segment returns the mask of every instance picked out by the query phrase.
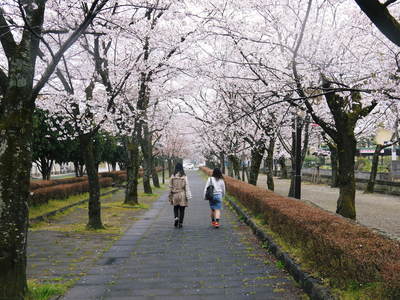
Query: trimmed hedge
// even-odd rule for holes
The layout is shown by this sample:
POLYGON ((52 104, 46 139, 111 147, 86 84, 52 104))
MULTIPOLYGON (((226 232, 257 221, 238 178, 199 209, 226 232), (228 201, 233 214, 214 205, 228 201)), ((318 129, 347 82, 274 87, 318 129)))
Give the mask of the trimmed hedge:
MULTIPOLYGON (((70 196, 82 193, 88 192, 89 183, 87 175, 82 177, 78 177, 50 180, 36 180, 31 182, 30 188, 31 195, 29 201, 29 205, 32 206, 48 203, 49 199, 64 199, 70 196)), ((127 176, 126 171, 114 171, 110 172, 105 172, 99 173, 99 182, 101 187, 108 187, 115 183, 119 184, 123 182, 127 181, 127 176)), ((143 168, 139 172, 139 177, 143 177, 143 168)), ((158 171, 163 170, 160 168, 155 169, 158 171)))
MULTIPOLYGON (((84 193, 89 191, 89 183, 87 180, 79 182, 67 184, 61 184, 53 186, 49 186, 37 189, 31 192, 29 204, 33 206, 39 205, 47 203, 51 199, 65 199, 73 195, 84 193)), ((100 187, 108 187, 113 185, 113 179, 109 177, 104 177, 99 179, 100 187)))
POLYGON ((126 171, 112 171, 110 172, 105 172, 99 173, 99 176, 102 177, 111 177, 115 183, 121 183, 125 181, 126 181, 126 171))
MULTIPOLYGON (((323 277, 330 278, 333 285, 343 287, 350 282, 356 281, 361 284, 374 283, 381 283, 384 288, 385 299, 400 299, 400 243, 389 239, 367 228, 340 216, 297 200, 278 195, 268 190, 254 186, 228 176, 224 176, 225 181, 228 192, 234 196, 255 215, 262 217, 272 230, 278 234, 289 244, 301 250, 301 255, 304 260, 311 263, 314 269, 321 273, 323 277)), ((204 172, 210 175, 212 170, 202 167, 204 172)))
POLYGON ((68 184, 86 181, 88 180, 87 176, 82 176, 84 177, 76 177, 59 179, 49 180, 35 180, 30 182, 30 191, 33 191, 42 188, 59 185, 64 184, 68 184))
MULTIPOLYGON (((98 174, 102 177, 112 177, 115 182, 120 184, 126 181, 127 181, 127 172, 125 171, 112 171, 108 172, 103 172, 98 174)), ((140 168, 139 173, 139 178, 143 177, 144 170, 140 168)), ((158 172, 162 171, 162 167, 157 167, 156 170, 158 172)))

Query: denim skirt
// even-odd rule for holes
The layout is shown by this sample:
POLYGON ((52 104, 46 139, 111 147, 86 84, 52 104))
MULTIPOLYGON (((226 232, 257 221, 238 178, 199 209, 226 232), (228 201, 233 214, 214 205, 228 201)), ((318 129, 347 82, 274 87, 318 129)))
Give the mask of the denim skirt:
POLYGON ((210 208, 214 210, 221 210, 222 208, 222 199, 221 194, 214 194, 213 196, 213 200, 211 200, 209 201, 210 205, 210 208))

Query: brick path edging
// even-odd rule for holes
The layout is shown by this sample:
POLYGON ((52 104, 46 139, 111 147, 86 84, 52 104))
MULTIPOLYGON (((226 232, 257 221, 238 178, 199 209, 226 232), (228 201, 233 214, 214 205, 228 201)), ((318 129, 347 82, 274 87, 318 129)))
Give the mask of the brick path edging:
POLYGON ((265 233, 237 204, 228 197, 225 198, 235 211, 252 230, 255 235, 261 242, 266 243, 267 249, 280 261, 284 264, 285 268, 289 273, 299 284, 306 294, 313 300, 335 300, 336 298, 331 294, 330 290, 322 285, 319 279, 314 278, 304 271, 292 260, 288 254, 282 251, 278 245, 274 242, 272 238, 265 233))

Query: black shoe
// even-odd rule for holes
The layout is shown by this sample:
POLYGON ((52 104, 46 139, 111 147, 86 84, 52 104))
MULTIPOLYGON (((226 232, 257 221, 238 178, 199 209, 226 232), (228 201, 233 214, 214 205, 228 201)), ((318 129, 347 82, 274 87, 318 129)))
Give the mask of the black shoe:
POLYGON ((175 227, 178 227, 179 220, 177 219, 175 219, 174 224, 175 227))
POLYGON ((183 224, 181 223, 179 223, 178 228, 182 228, 183 224))

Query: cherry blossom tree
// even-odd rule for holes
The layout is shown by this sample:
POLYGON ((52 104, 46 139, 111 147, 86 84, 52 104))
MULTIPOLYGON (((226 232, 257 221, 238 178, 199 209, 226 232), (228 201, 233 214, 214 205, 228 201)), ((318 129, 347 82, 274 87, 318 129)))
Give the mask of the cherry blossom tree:
POLYGON ((398 0, 387 0, 383 2, 376 0, 355 0, 355 1, 361 9, 375 25, 388 39, 398 46, 400 46, 400 25, 398 21, 394 16, 398 13, 398 6, 396 7, 389 8, 390 5, 395 4, 398 0))
POLYGON ((23 299, 26 292, 26 241, 28 217, 27 205, 28 201, 31 160, 30 147, 32 136, 32 117, 37 97, 67 50, 74 43, 93 21, 99 12, 110 2, 106 0, 94 0, 80 7, 69 5, 74 13, 75 26, 73 30, 69 30, 63 39, 60 47, 54 48, 49 46, 46 34, 54 22, 62 23, 62 15, 58 9, 62 4, 55 1, 29 0, 31 1, 12 1, 2 2, 0 10, 0 37, 2 58, 0 73, 1 122, 0 145, 0 184, 1 188, 0 205, 0 250, 2 254, 0 261, 1 274, 0 297, 8 299, 23 299), (36 60, 42 53, 48 57, 41 73, 37 72, 40 67, 36 60))

